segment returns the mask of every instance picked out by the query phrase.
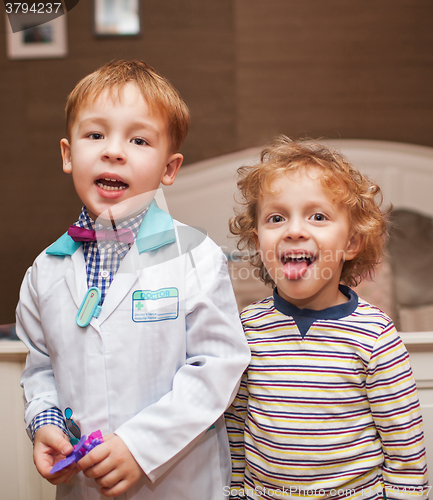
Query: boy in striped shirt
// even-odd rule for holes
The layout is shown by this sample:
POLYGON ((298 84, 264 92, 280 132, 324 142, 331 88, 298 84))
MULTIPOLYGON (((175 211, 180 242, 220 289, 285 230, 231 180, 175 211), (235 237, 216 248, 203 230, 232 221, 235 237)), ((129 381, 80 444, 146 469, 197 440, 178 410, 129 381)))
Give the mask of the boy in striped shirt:
POLYGON ((391 499, 428 498, 429 489, 420 408, 408 354, 390 318, 377 308, 360 299, 351 288, 371 273, 382 255, 387 217, 380 211, 381 191, 347 162, 342 155, 319 144, 296 142, 281 136, 263 150, 260 164, 239 169, 239 188, 243 197, 243 209, 230 223, 231 232, 240 237, 238 248, 250 250, 250 263, 259 269, 263 281, 273 286, 273 295, 246 308, 240 316, 252 354, 251 363, 244 375, 238 394, 226 416, 232 455, 233 474, 230 494, 232 498, 265 499, 296 498, 333 499, 391 499))

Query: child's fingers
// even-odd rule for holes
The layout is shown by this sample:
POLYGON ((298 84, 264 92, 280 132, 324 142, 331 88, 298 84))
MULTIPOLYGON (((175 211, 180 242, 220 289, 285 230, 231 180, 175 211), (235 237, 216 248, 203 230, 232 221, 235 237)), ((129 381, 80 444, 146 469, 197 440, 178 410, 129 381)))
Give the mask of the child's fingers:
POLYGON ((110 468, 107 468, 107 463, 104 468, 102 465, 103 463, 109 455, 110 451, 108 447, 104 446, 104 443, 103 443, 92 450, 86 455, 81 459, 77 463, 78 470, 83 471, 87 477, 98 477, 103 474, 109 472, 110 468), (96 471, 100 475, 93 475, 95 472, 95 466, 97 466, 96 471), (94 469, 92 473, 90 470, 91 468, 94 469))
POLYGON ((104 487, 100 489, 100 493, 105 496, 108 497, 116 497, 121 495, 127 491, 131 485, 130 485, 128 481, 124 480, 121 480, 112 487, 108 488, 104 487))
POLYGON ((141 476, 140 474, 130 474, 126 476, 119 471, 118 469, 114 469, 108 474, 95 480, 95 481, 101 488, 100 493, 108 497, 116 497, 121 495, 127 491, 130 487, 134 485, 141 476))
POLYGON ((57 472, 58 473, 53 474, 46 478, 50 483, 54 485, 65 484, 69 483, 72 479, 78 472, 76 464, 72 464, 61 471, 57 472))
POLYGON ((50 473, 54 464, 65 457, 65 454, 72 450, 72 447, 61 430, 57 427, 53 425, 46 425, 39 428, 35 435, 33 454, 34 463, 40 475, 54 484, 60 484, 64 475, 62 471, 53 475, 50 473))
POLYGON ((98 463, 83 470, 83 474, 88 478, 97 479, 102 477, 106 477, 106 475, 113 471, 114 467, 109 459, 105 457, 105 459, 98 463))
POLYGON ((37 431, 34 438, 34 442, 35 446, 40 444, 66 456, 71 452, 72 452, 73 448, 71 444, 62 431, 56 426, 50 424, 40 427, 37 431))
POLYGON ((101 493, 107 496, 117 496, 123 493, 139 480, 143 476, 143 472, 135 460, 122 440, 117 435, 111 435, 104 438, 104 443, 95 448, 78 462, 78 466, 83 472, 86 477, 95 479, 98 486, 102 487, 101 493))
POLYGON ((107 490, 111 489, 124 479, 123 474, 121 474, 118 470, 114 469, 107 474, 97 478, 95 481, 102 489, 107 490))
POLYGON ((110 455, 111 448, 108 444, 111 438, 115 436, 114 434, 110 434, 104 437, 104 442, 94 448, 78 462, 78 470, 83 471, 101 462, 110 455))
POLYGON ((78 470, 76 466, 76 464, 72 464, 72 465, 65 469, 64 471, 65 473, 63 477, 62 478, 62 484, 66 484, 69 483, 78 472, 78 470))

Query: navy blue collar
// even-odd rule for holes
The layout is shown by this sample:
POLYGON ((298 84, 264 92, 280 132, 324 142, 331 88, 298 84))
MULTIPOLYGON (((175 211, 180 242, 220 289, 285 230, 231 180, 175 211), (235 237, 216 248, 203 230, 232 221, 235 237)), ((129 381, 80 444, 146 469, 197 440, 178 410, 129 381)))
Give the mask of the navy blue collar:
POLYGON ((339 289, 343 294, 349 298, 349 301, 342 304, 330 307, 322 310, 300 309, 294 305, 288 302, 278 295, 277 289, 275 287, 273 294, 275 308, 284 315, 293 317, 303 338, 313 323, 317 320, 323 319, 327 320, 338 319, 348 316, 354 312, 358 306, 358 297, 356 293, 348 287, 340 284, 339 289))

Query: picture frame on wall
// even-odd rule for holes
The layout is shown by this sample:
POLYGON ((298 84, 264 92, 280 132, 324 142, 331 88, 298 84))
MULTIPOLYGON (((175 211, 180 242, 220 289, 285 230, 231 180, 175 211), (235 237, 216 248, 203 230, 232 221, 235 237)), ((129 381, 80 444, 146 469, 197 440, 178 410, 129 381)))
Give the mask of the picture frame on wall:
MULTIPOLYGON (((13 19, 14 27, 19 26, 20 30, 13 33, 10 21, 6 16, 7 56, 11 59, 63 58, 68 54, 66 14, 44 23, 40 23, 42 14, 35 14, 34 20, 31 15, 17 15, 16 19, 13 19), (39 23, 35 27, 35 19, 39 23)), ((8 16, 13 16, 13 13, 8 16)))
POLYGON ((140 0, 93 0, 94 4, 94 31, 97 36, 137 36, 141 34, 140 17, 140 0))

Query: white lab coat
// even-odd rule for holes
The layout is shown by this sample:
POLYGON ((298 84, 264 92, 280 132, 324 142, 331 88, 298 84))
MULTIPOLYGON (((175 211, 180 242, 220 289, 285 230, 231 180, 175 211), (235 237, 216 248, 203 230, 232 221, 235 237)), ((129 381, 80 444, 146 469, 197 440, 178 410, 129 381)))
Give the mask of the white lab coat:
MULTIPOLYGON (((27 426, 37 414, 50 407, 73 410, 73 419, 85 436, 99 428, 103 434, 114 432, 121 437, 147 476, 124 494, 121 499, 211 500, 226 498, 230 479, 230 458, 227 437, 222 415, 234 397, 241 376, 251 357, 239 319, 225 258, 222 252, 210 239, 175 221, 152 204, 144 219, 137 241, 126 256, 107 293, 100 315, 83 329, 76 324, 76 313, 87 291, 85 264, 82 247, 65 235, 38 257, 25 276, 17 309, 17 333, 30 349, 22 379, 26 404, 25 417, 27 426), (144 245, 137 245, 141 233, 145 234, 144 245), (187 238, 178 238, 181 232, 190 234, 187 238)), ((95 482, 79 473, 71 484, 58 486, 57 499, 102 499, 95 482)))

